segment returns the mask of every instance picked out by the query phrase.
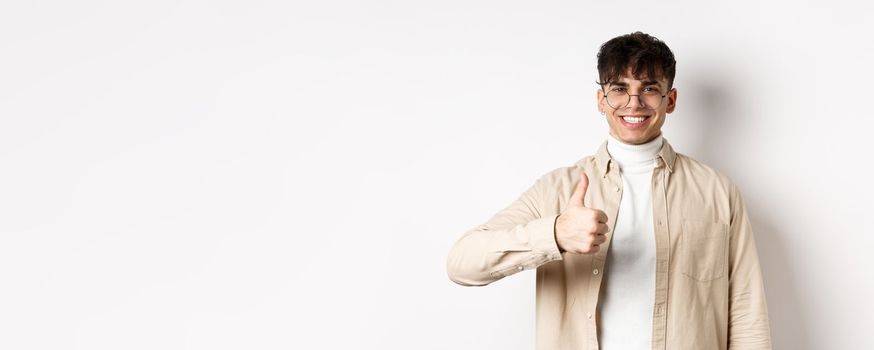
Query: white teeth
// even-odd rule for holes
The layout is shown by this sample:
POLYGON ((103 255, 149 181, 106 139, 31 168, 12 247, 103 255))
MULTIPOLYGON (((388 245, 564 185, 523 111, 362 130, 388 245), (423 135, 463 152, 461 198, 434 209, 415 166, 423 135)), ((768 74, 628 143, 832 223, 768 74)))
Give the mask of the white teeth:
POLYGON ((644 117, 639 117, 623 116, 622 118, 627 122, 633 124, 635 124, 643 122, 646 118, 644 117))

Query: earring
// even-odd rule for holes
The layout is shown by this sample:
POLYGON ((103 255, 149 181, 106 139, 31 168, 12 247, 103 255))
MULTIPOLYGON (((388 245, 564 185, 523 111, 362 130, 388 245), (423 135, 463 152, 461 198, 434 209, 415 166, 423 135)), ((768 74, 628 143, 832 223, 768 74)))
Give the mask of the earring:
POLYGON ((601 111, 600 113, 602 116, 606 115, 606 112, 605 111, 601 111))

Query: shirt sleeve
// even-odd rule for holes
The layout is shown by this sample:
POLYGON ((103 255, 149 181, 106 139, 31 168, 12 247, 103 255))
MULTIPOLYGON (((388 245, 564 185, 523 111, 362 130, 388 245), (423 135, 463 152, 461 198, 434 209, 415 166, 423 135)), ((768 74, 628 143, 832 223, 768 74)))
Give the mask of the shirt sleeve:
POLYGON ((752 230, 743 199, 739 191, 732 184, 730 193, 731 217, 730 229, 729 262, 729 349, 733 350, 748 349, 772 349, 768 314, 763 280, 752 230))
POLYGON ((515 273, 536 267, 551 261, 563 259, 555 240, 554 229, 555 221, 558 215, 541 216, 542 200, 544 191, 549 189, 544 177, 541 177, 516 200, 496 214, 486 222, 467 231, 453 245, 447 259, 447 271, 450 279, 455 283, 466 286, 483 286, 515 273))

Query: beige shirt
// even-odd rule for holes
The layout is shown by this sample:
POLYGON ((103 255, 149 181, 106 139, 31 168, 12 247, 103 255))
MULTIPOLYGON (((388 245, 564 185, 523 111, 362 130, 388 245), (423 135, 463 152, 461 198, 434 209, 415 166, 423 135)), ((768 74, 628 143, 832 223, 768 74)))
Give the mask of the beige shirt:
MULTIPOLYGON (((656 249, 656 272, 653 320, 652 349, 678 350, 731 349, 771 349, 769 323, 763 282, 751 227, 741 195, 729 179, 702 163, 674 151, 665 139, 657 157, 652 179, 652 201, 656 249)), ((447 260, 447 271, 452 281, 465 286, 482 286, 527 269, 536 269, 536 349, 599 349, 597 308, 612 231, 607 234, 608 239, 595 254, 561 253, 556 245, 554 230, 555 219, 564 210, 583 170, 590 179, 584 205, 603 210, 608 216, 608 227, 614 228, 623 190, 619 169, 609 156, 604 142, 595 155, 580 159, 574 166, 558 168, 542 176, 515 201, 484 223, 469 230, 453 246, 447 260)))

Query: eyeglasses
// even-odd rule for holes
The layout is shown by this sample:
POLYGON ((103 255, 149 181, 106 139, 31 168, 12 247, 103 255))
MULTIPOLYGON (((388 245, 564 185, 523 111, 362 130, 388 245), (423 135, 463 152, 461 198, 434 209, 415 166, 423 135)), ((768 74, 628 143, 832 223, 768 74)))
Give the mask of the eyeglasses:
POLYGON ((626 107, 630 102, 631 96, 638 96, 640 101, 647 107, 652 109, 659 108, 666 94, 662 94, 658 88, 652 87, 647 87, 642 90, 640 94, 632 95, 628 94, 625 87, 615 87, 606 93, 607 104, 614 109, 618 109, 626 107))

